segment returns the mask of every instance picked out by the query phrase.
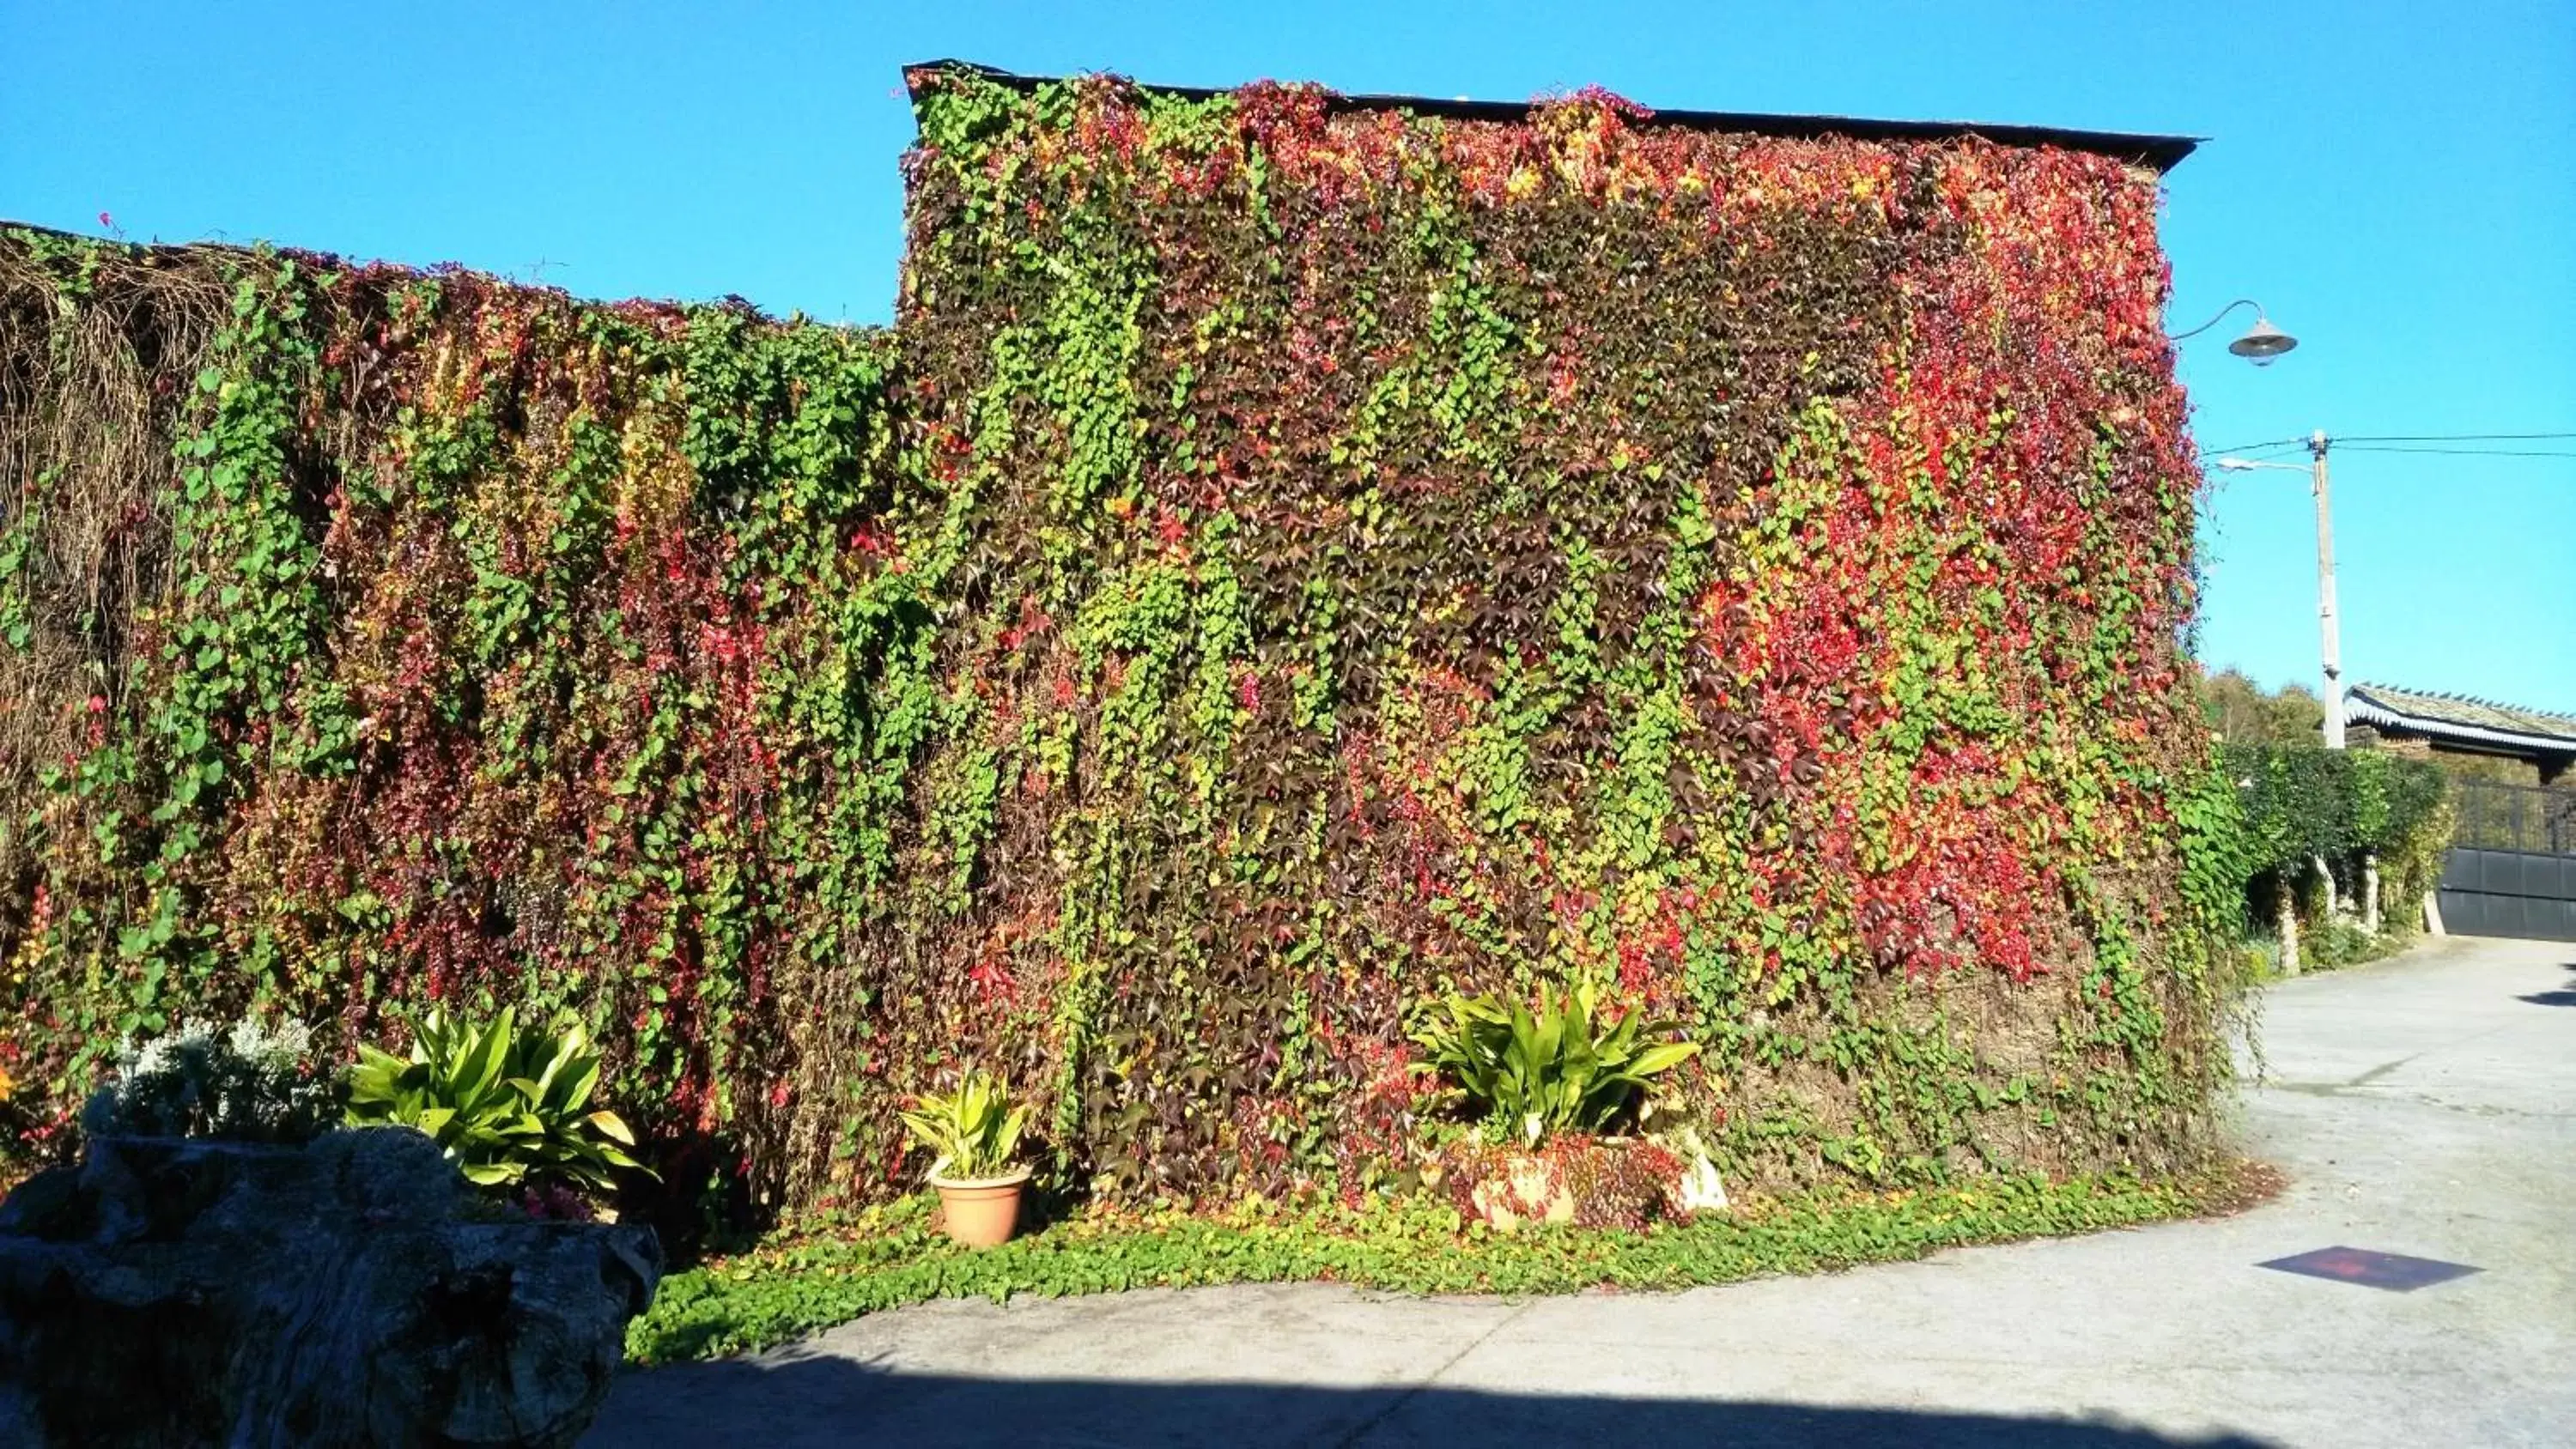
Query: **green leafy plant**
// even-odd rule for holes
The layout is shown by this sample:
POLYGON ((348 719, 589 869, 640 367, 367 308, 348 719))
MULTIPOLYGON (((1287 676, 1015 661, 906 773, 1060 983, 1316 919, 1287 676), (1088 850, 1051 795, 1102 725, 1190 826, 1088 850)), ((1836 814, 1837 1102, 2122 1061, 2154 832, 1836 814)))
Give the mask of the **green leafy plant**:
POLYGON ((1076 1295, 1143 1288, 1321 1279, 1403 1293, 1574 1293, 1610 1284, 1627 1291, 1671 1289, 1920 1257, 1948 1247, 2145 1223, 2241 1205, 2258 1184, 2230 1166, 2176 1180, 2010 1176, 1898 1193, 1810 1195, 1770 1202, 1744 1215, 1711 1213, 1634 1232, 1555 1228, 1493 1233, 1435 1194, 1296 1204, 1252 1199, 1213 1217, 1171 1210, 1087 1212, 1032 1238, 984 1251, 959 1247, 936 1231, 920 1200, 865 1209, 824 1230, 813 1226, 665 1278, 649 1310, 628 1325, 628 1359, 647 1365, 753 1351, 884 1309, 942 1298, 1076 1295))
POLYGON ((1662 1040, 1677 1029, 1673 1023, 1648 1021, 1635 1010, 1604 1020, 1594 987, 1586 982, 1557 999, 1542 987, 1535 1008, 1489 996, 1450 995, 1443 1004, 1443 1013, 1412 1035, 1430 1058, 1417 1069, 1447 1075, 1498 1130, 1532 1146, 1556 1132, 1601 1132, 1619 1117, 1651 1079, 1688 1059, 1699 1049, 1695 1043, 1662 1040))
POLYGON ((612 1168, 643 1170, 626 1151, 636 1139, 617 1113, 588 1107, 601 1073, 601 1057, 578 1020, 561 1014, 547 1030, 521 1030, 508 1009, 478 1028, 434 1010, 419 1023, 407 1058, 364 1045, 350 1084, 349 1120, 356 1125, 410 1127, 432 1136, 472 1183, 486 1187, 515 1187, 535 1181, 560 1180, 595 1192, 609 1189, 612 1168))
POLYGON ((902 1112, 903 1123, 919 1143, 937 1154, 930 1171, 934 1179, 975 1180, 1001 1176, 1010 1171, 1028 1118, 1028 1107, 1009 1105, 1006 1087, 991 1075, 978 1071, 968 1073, 953 1093, 926 1095, 915 1109, 902 1112))
POLYGON ((250 1141, 292 1143, 309 1140, 330 1128, 337 1114, 340 1084, 333 1074, 317 1070, 310 1061, 310 1029, 289 1017, 272 1028, 246 1017, 226 1033, 203 1021, 188 1021, 179 1031, 138 1045, 130 1040, 119 1049, 113 1076, 93 1094, 82 1112, 82 1128, 91 1135, 206 1136, 250 1141))

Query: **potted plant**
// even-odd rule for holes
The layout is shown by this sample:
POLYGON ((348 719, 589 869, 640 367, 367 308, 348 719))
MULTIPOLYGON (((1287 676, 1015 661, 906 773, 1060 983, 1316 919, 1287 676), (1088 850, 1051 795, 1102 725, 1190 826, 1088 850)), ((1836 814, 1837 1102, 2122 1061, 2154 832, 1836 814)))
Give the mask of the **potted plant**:
POLYGON ((1029 1111, 1025 1106, 1011 1106, 1001 1083, 985 1072, 970 1071, 952 1094, 923 1096, 916 1109, 899 1114, 916 1140, 936 1154, 928 1179, 941 1198, 943 1225, 952 1239, 971 1247, 993 1247, 1009 1240, 1016 1230, 1020 1203, 1031 1169, 1014 1161, 1029 1111))
POLYGON ((1413 1035, 1427 1057, 1415 1070, 1446 1076, 1484 1123, 1483 1141, 1459 1144, 1441 1173, 1463 1208, 1506 1230, 1526 1221, 1636 1225, 1670 1199, 1694 1166, 1662 1144, 1611 1135, 1620 1125, 1633 1125, 1632 1110, 1651 1081, 1694 1055, 1696 1044, 1668 1039, 1676 1028, 1634 1012, 1603 1012, 1594 989, 1587 983, 1556 999, 1542 988, 1534 1007, 1493 997, 1448 996, 1442 1013, 1413 1035))

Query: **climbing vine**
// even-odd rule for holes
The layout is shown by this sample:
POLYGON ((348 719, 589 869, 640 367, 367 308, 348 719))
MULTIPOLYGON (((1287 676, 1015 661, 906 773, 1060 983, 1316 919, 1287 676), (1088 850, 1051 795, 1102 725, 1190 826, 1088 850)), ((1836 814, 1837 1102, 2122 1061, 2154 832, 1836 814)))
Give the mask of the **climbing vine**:
POLYGON ((1438 994, 1588 979, 1684 1024, 1704 1046, 1678 1089, 1739 1175, 1776 1183, 2175 1166, 2199 1150, 2231 987, 2220 904, 2247 837, 2214 779, 2182 671, 2195 476, 2164 336, 2154 177, 2112 157, 1980 143, 1801 140, 1680 128, 1597 92, 1537 105, 1522 122, 1435 119, 1279 84, 1190 99, 1096 78, 1019 89, 963 69, 916 73, 909 250, 896 329, 851 331, 724 306, 592 305, 483 278, 215 248, 152 251, 12 232, 0 251, 10 334, 0 609, 13 743, 45 768, 8 775, 4 990, 26 1027, 9 1070, 63 1103, 114 1036, 190 1011, 269 1001, 365 1037, 418 1000, 579 1010, 611 1053, 617 1095, 663 1159, 803 1205, 882 1197, 907 1178, 893 1107, 971 1059, 1033 1101, 1060 1181, 1132 1197, 1404 1181, 1421 1138, 1406 1018, 1438 994), (64 418, 133 389, 170 458, 105 480, 64 418), (106 499, 115 557, 82 543, 106 499))

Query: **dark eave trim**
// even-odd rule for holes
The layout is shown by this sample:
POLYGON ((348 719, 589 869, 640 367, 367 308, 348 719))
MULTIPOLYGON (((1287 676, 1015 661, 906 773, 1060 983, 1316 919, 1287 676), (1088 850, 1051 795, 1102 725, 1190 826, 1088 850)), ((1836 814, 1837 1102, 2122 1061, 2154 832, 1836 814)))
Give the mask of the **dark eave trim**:
MULTIPOLYGON (((2192 153, 2202 138, 2077 130, 2029 125, 1657 109, 1651 123, 1715 132, 1743 133, 1797 139, 1844 138, 1867 141, 1922 142, 1978 137, 2010 147, 2051 147, 2097 154, 2165 173, 2192 153)), ((1526 121, 1534 103, 1442 99, 1396 95, 1331 95, 1327 109, 1336 112, 1398 110, 1429 116, 1510 123, 1526 121)), ((941 71, 967 73, 1026 93, 1062 80, 1058 77, 1024 76, 971 62, 941 58, 904 67, 907 87, 917 102, 916 76, 941 71)), ((1143 89, 1199 101, 1228 93, 1223 89, 1138 83, 1143 89)))
POLYGON ((2346 724, 2366 724, 2380 730, 2420 736, 2428 739, 2486 746, 2495 751, 2525 756, 2544 755, 2554 756, 2576 752, 2576 737, 2464 724, 2411 713, 2369 699, 2347 696, 2345 712, 2346 724))

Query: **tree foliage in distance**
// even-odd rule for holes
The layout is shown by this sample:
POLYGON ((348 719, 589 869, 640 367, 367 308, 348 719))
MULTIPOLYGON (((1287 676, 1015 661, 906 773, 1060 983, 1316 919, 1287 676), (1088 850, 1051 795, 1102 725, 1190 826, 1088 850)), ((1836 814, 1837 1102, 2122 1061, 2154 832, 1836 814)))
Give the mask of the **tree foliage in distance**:
POLYGON ((2222 751, 2222 767, 2241 792, 2251 853, 2246 863, 2249 874, 2302 865, 2316 857, 2337 860, 2364 852, 2392 852, 2442 813, 2445 797, 2444 776, 2429 764, 2370 750, 2333 751, 2297 745, 2230 744, 2222 751))
POLYGON ((2302 743, 2291 745, 2230 744, 2222 749, 2222 770, 2234 787, 2241 821, 2236 872, 2242 884, 2247 921, 2269 930, 2287 908, 2311 926, 2328 924, 2307 897, 2322 861, 2340 898, 2348 905, 2376 872, 2384 939, 2372 943, 2355 934, 2348 948, 2375 955, 2411 938, 2420 927, 2419 904, 2438 884, 2455 824, 2445 772, 2435 765, 2369 749, 2333 751, 2302 743))
POLYGON ((2232 744, 2292 746, 2322 746, 2323 705, 2306 686, 2294 682, 2269 693, 2241 671, 2233 668, 2199 676, 2198 687, 2205 717, 2222 739, 2232 744))

